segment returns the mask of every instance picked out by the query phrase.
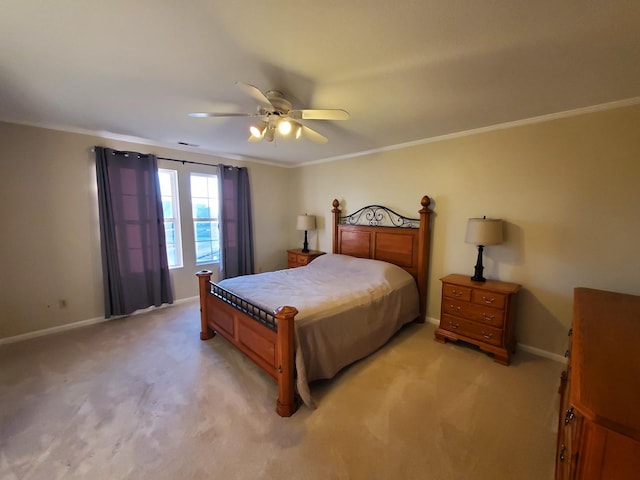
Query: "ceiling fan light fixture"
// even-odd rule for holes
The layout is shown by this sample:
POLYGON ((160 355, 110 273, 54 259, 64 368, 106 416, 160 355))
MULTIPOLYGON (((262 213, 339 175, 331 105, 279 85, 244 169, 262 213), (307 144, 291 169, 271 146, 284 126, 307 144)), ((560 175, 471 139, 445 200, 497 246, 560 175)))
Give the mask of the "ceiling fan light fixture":
POLYGON ((292 110, 290 101, 285 98, 282 92, 274 90, 268 90, 264 93, 255 86, 236 81, 236 85, 242 89, 258 103, 256 113, 240 112, 193 112, 188 115, 195 117, 231 118, 236 117, 263 117, 248 128, 251 132, 247 142, 259 142, 263 140, 269 142, 274 142, 277 133, 284 137, 291 135, 297 139, 304 138, 319 144, 325 144, 329 140, 324 135, 299 122, 305 120, 346 120, 350 118, 350 114, 346 110, 336 109, 304 109, 292 110))
POLYGON ((292 122, 293 126, 293 131, 296 139, 298 139, 301 137, 302 131, 302 125, 296 122, 292 122))
POLYGON ((251 135, 256 138, 262 138, 265 133, 266 130, 268 125, 267 122, 261 120, 255 125, 250 126, 249 130, 250 130, 251 135))
POLYGON ((291 122, 287 120, 281 120, 278 125, 278 129, 279 133, 283 135, 287 135, 291 132, 292 128, 291 122))

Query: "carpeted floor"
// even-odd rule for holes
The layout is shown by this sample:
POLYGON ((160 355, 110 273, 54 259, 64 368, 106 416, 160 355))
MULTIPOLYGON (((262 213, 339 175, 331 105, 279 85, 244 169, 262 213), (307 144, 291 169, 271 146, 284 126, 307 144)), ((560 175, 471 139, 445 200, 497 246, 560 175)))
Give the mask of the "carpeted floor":
POLYGON ((193 302, 0 347, 0 480, 65 479, 323 479, 552 480, 559 399, 557 393, 562 364, 519 351, 507 368, 470 346, 433 342, 434 325, 409 325, 378 352, 344 370, 335 379, 314 384, 311 391, 319 406, 313 411, 303 406, 292 418, 279 418, 275 412, 276 384, 220 338, 200 342, 198 303, 193 302))

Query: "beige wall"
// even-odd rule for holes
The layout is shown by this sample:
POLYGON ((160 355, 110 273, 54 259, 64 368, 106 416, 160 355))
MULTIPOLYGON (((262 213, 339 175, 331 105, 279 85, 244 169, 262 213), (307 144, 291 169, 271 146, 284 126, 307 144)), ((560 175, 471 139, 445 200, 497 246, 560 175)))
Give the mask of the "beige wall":
MULTIPOLYGON (((571 321, 572 289, 579 285, 640 295, 640 260, 636 239, 640 237, 640 215, 637 211, 640 172, 640 105, 425 144, 346 160, 288 169, 253 163, 249 164, 253 198, 257 270, 271 270, 285 266, 284 249, 302 246, 302 233, 295 231, 295 216, 300 213, 318 214, 318 230, 309 234, 310 247, 331 251, 330 212, 332 199, 338 197, 346 214, 368 203, 384 204, 405 215, 417 214, 422 194, 432 196, 434 212, 432 258, 429 280, 428 317, 439 318, 440 276, 454 272, 472 275, 477 249, 463 242, 467 218, 485 215, 506 220, 506 243, 485 248, 485 276, 522 284, 517 332, 520 343, 561 355, 566 348, 566 332, 571 321)), ((222 160, 210 156, 96 138, 91 136, 0 123, 0 183, 2 231, 0 247, 0 338, 103 316, 102 286, 93 155, 89 151, 95 145, 153 153, 162 156, 216 164, 222 160), (60 298, 68 300, 65 309, 58 306, 60 298)), ((172 272, 177 299, 198 295, 192 274, 198 269, 185 251, 185 268, 172 272)), ((183 170, 182 164, 168 163, 163 166, 183 170)), ((192 241, 185 231, 185 243, 192 241)))
POLYGON ((640 236, 640 214, 636 205, 640 199, 640 105, 479 134, 345 160, 297 168, 298 181, 302 194, 299 208, 322 217, 319 231, 314 233, 313 246, 329 251, 331 247, 330 214, 332 198, 338 197, 346 214, 370 203, 384 204, 408 216, 417 215, 421 195, 426 194, 433 198, 435 215, 433 226, 432 260, 429 278, 428 317, 438 318, 440 310, 440 278, 449 273, 473 274, 477 248, 464 242, 467 218, 485 215, 506 220, 506 243, 485 248, 485 277, 522 283, 517 331, 519 343, 561 355, 567 347, 566 335, 571 319, 573 287, 582 286, 618 291, 640 295, 640 257, 637 240, 640 236))
MULTIPOLYGON (((2 164, 0 183, 2 231, 0 245, 0 339, 77 322, 104 317, 94 154, 90 150, 95 145, 154 154, 159 156, 215 164, 220 163, 249 166, 254 215, 256 268, 267 270, 285 267, 286 259, 283 249, 288 239, 285 226, 289 223, 287 190, 293 170, 256 163, 237 162, 193 153, 99 138, 91 136, 17 125, 0 122, 0 160, 2 164), (60 306, 60 300, 66 300, 66 306, 60 306)), ((184 233, 184 268, 171 270, 175 299, 198 296, 197 283, 194 273, 204 267, 195 265, 192 228, 184 222, 190 217, 188 205, 181 205, 184 233)), ((188 191, 188 168, 205 172, 208 168, 172 162, 160 162, 162 167, 178 169, 180 173, 180 189, 188 191)))

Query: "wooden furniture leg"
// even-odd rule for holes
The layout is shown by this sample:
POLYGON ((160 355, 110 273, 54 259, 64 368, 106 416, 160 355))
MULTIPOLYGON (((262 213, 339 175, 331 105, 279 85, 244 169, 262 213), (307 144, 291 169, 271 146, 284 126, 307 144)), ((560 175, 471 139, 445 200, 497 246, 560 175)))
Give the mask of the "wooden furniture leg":
POLYGON ((285 306, 275 310, 275 316, 278 322, 277 341, 277 368, 279 393, 276 410, 279 415, 283 417, 290 417, 297 409, 294 396, 295 387, 294 382, 294 373, 295 369, 294 362, 294 318, 298 311, 295 307, 285 306))
POLYGON ((199 290, 201 321, 201 325, 200 340, 207 340, 215 336, 215 332, 208 326, 207 319, 207 296, 209 295, 210 283, 212 272, 208 270, 203 270, 196 273, 199 280, 199 290))

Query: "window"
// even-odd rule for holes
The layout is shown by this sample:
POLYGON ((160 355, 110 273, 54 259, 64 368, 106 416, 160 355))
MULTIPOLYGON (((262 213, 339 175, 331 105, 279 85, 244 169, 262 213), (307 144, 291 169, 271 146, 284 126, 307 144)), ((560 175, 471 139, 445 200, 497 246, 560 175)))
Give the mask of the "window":
POLYGON ((220 258, 219 243, 218 216, 218 193, 217 178, 215 175, 191 173, 191 190, 192 208, 194 223, 196 258, 196 264, 202 264, 219 262, 220 258))
POLYGON ((177 170, 163 169, 158 169, 160 187, 164 218, 165 235, 168 263, 170 268, 179 268, 183 266, 181 236, 178 199, 177 174, 177 170))

